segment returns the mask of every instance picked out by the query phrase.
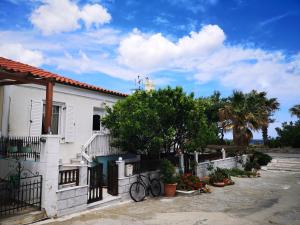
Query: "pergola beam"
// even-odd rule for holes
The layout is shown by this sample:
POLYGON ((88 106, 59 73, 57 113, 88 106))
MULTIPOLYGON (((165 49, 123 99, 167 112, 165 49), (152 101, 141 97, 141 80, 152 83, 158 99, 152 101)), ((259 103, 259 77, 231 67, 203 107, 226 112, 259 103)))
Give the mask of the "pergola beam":
POLYGON ((42 78, 37 78, 33 76, 29 73, 12 73, 1 71, 0 72, 0 80, 7 80, 7 79, 25 83, 31 83, 45 86, 50 82, 42 78))

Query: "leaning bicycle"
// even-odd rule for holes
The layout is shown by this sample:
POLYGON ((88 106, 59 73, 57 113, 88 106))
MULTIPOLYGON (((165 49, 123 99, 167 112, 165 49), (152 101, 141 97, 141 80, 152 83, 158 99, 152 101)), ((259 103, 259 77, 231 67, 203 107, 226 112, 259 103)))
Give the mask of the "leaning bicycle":
POLYGON ((160 196, 161 192, 161 184, 159 180, 155 178, 151 179, 150 175, 149 173, 147 177, 141 174, 138 174, 137 177, 137 181, 133 183, 130 187, 130 195, 132 199, 136 202, 139 202, 144 200, 146 196, 147 196, 151 193, 153 197, 157 197, 160 196))

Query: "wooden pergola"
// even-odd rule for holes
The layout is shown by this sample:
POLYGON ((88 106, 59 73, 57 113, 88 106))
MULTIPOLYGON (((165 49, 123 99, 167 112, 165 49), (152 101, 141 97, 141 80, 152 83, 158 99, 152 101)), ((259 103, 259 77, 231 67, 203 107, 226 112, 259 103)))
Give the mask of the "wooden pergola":
POLYGON ((53 78, 47 78, 36 76, 32 74, 29 72, 21 72, 9 71, 5 70, 0 67, 0 86, 10 85, 27 84, 34 84, 41 85, 46 87, 45 118, 44 122, 43 133, 48 134, 50 133, 51 129, 52 110, 53 98, 53 87, 55 83, 53 78))

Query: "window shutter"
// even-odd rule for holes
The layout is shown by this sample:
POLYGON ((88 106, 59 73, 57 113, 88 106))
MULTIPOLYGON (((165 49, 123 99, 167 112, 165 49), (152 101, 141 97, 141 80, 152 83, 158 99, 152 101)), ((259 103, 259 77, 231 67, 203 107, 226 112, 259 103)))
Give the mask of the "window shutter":
POLYGON ((76 128, 75 124, 74 107, 71 105, 67 105, 66 108, 66 118, 65 135, 65 142, 74 142, 75 140, 75 134, 76 128))
POLYGON ((41 101, 31 100, 30 105, 30 112, 29 131, 29 136, 37 136, 41 135, 42 128, 42 124, 43 106, 43 102, 41 101))

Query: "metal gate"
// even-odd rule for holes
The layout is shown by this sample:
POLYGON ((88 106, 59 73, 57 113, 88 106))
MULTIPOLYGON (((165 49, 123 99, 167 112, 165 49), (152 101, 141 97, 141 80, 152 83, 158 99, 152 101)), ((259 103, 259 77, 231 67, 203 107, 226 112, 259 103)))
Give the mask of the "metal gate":
POLYGON ((90 203, 98 201, 103 199, 102 187, 103 177, 103 164, 97 164, 96 166, 88 168, 88 183, 89 187, 88 196, 88 203, 90 203))
POLYGON ((110 195, 117 196, 118 194, 118 166, 115 161, 110 161, 108 164, 108 178, 107 176, 108 183, 108 187, 107 191, 110 195))
POLYGON ((42 185, 42 176, 40 175, 20 177, 19 173, 18 175, 11 175, 6 179, 0 181, 0 216, 10 215, 22 210, 29 208, 39 210, 41 209, 42 185))

